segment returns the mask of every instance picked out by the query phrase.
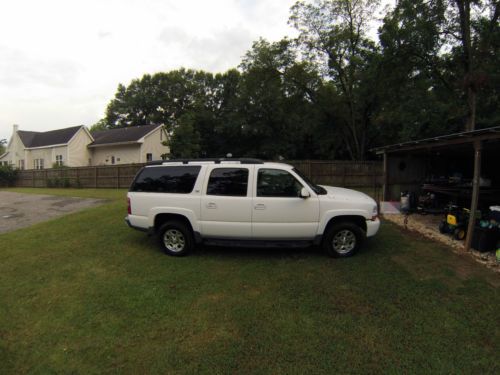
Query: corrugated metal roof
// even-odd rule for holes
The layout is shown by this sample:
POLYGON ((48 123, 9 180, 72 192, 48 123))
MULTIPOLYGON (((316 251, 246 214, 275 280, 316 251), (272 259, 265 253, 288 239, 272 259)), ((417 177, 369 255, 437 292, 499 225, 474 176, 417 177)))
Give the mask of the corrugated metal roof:
POLYGON ((445 146, 455 144, 475 142, 475 140, 488 139, 495 139, 500 138, 500 126, 493 127, 457 133, 418 140, 384 146, 371 149, 371 151, 378 153, 398 151, 405 149, 412 149, 427 148, 439 145, 440 146, 445 146))

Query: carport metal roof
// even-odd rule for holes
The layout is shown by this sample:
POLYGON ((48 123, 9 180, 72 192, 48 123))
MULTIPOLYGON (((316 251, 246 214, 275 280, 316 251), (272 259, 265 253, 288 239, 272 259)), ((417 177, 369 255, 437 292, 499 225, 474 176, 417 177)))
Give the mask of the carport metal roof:
POLYGON ((389 145, 371 149, 377 154, 423 149, 427 149, 441 147, 470 143, 477 141, 483 141, 496 140, 500 139, 500 126, 457 133, 456 133, 413 141, 389 145))

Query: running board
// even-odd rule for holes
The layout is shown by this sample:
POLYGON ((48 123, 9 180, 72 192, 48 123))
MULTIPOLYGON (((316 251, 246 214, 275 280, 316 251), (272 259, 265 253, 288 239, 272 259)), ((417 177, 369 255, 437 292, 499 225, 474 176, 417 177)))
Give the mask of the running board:
POLYGON ((267 240, 246 240, 224 239, 207 239, 203 239, 203 244, 211 246, 225 246, 238 247, 261 248, 301 248, 308 247, 313 245, 313 241, 309 240, 289 240, 285 241, 267 240))

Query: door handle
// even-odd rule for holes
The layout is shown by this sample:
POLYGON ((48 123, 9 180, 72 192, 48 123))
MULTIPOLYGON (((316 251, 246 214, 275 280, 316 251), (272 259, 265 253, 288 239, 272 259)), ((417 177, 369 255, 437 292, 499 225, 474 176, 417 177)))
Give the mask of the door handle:
POLYGON ((217 207, 217 205, 215 203, 211 202, 210 202, 206 204, 206 207, 209 209, 216 209, 217 207))
POLYGON ((254 207, 255 210, 263 210, 267 207, 263 204, 256 204, 254 207))

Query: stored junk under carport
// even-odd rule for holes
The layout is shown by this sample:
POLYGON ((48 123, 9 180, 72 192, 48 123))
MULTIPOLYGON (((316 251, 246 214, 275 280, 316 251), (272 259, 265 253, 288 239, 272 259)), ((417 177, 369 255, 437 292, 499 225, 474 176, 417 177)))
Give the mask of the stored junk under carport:
MULTIPOLYGON (((379 155, 383 155, 384 165, 384 174, 383 201, 400 201, 402 193, 408 192, 413 204, 413 208, 426 209, 426 199, 431 200, 427 205, 428 212, 432 212, 433 204, 436 212, 443 212, 443 202, 452 202, 456 205, 470 210, 466 234, 465 250, 470 250, 474 229, 485 225, 484 220, 479 223, 477 209, 487 212, 491 207, 500 206, 500 126, 488 128, 381 147, 373 150, 379 155)), ((498 212, 490 211, 491 225, 497 234, 499 227, 498 212)))

